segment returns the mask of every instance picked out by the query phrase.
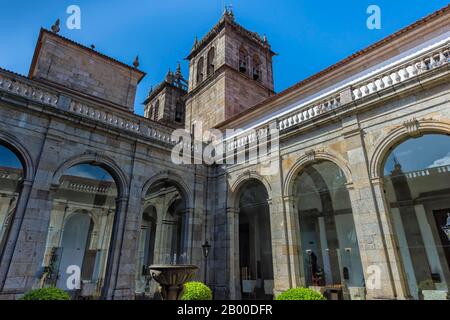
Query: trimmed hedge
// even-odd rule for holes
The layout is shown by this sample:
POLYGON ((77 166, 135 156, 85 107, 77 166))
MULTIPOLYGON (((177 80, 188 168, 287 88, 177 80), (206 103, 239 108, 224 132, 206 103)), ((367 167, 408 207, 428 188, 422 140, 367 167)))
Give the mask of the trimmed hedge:
POLYGON ((188 282, 184 284, 184 292, 182 297, 181 300, 212 300, 212 292, 210 288, 204 284, 200 282, 188 282))
POLYGON ((44 288, 31 290, 26 293, 25 294, 21 299, 22 300, 71 300, 71 299, 68 293, 67 293, 63 290, 53 287, 47 287, 49 288, 44 288))
POLYGON ((292 288, 280 294, 276 299, 277 300, 326 300, 324 296, 318 292, 314 290, 307 288, 292 288))

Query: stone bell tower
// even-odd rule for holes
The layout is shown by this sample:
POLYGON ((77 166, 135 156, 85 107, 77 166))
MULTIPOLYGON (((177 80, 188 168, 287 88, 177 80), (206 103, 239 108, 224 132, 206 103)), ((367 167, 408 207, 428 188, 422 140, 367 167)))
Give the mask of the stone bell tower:
POLYGON ((199 41, 196 39, 191 52, 186 59, 190 61, 188 93, 186 97, 186 128, 191 132, 197 121, 202 121, 203 130, 211 128, 237 114, 263 101, 274 93, 272 59, 275 54, 271 49, 266 37, 261 37, 256 33, 248 31, 237 23, 231 11, 226 10, 219 21, 204 38, 199 41))

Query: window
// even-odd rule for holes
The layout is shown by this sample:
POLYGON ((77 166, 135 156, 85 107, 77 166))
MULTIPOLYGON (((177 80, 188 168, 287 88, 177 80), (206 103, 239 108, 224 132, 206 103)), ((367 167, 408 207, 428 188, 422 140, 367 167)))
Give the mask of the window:
POLYGON ((261 80, 261 62, 259 56, 255 54, 253 57, 253 67, 252 74, 253 80, 261 80))
POLYGON ((184 113, 183 110, 183 105, 179 100, 176 105, 175 114, 175 121, 181 123, 183 120, 184 113))
POLYGON ((149 108, 149 112, 148 117, 149 119, 153 119, 154 110, 152 109, 154 109, 153 106, 150 106, 149 108))
POLYGON ((159 120, 159 101, 158 99, 155 103, 154 109, 154 113, 153 118, 155 121, 159 120))
POLYGON ((203 71, 204 65, 204 61, 203 57, 201 57, 198 62, 197 65, 197 84, 201 83, 203 80, 203 75, 204 75, 203 71))
POLYGON ((239 53, 239 71, 242 73, 247 73, 248 59, 248 54, 247 50, 243 47, 241 47, 239 53))
POLYGON ((209 51, 207 57, 207 76, 209 76, 214 73, 214 63, 215 53, 215 49, 213 46, 209 51))

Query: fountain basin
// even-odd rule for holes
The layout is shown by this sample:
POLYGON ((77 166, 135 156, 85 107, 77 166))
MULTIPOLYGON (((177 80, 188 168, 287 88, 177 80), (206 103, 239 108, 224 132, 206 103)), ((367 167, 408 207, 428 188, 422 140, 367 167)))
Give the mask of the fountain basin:
POLYGON ((164 300, 180 300, 183 294, 184 288, 184 283, 191 281, 194 277, 198 268, 197 266, 193 265, 152 265, 149 267, 152 278, 160 285, 161 291, 161 295, 164 300))

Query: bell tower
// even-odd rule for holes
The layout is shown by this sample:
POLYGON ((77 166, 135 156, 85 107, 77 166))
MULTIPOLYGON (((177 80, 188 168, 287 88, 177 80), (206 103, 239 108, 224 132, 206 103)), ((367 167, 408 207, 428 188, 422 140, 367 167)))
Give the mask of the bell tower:
POLYGON ((190 61, 188 92, 186 99, 186 129, 190 130, 200 121, 204 130, 214 127, 220 123, 263 101, 274 93, 272 59, 275 54, 271 49, 266 36, 260 37, 257 33, 249 31, 237 23, 233 13, 227 9, 219 21, 201 41, 196 38, 193 48, 186 59, 190 61))

